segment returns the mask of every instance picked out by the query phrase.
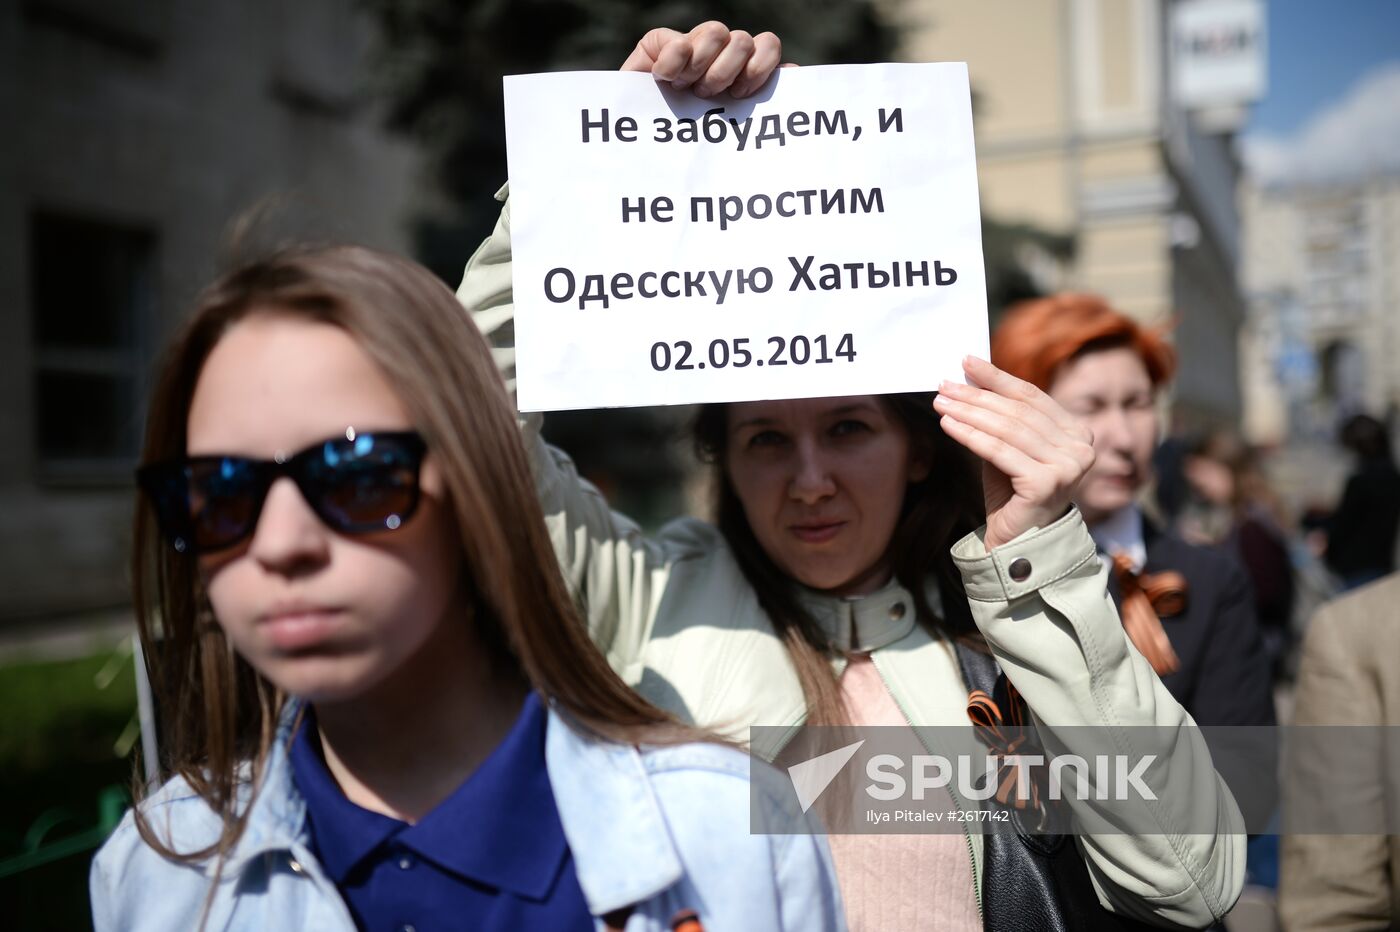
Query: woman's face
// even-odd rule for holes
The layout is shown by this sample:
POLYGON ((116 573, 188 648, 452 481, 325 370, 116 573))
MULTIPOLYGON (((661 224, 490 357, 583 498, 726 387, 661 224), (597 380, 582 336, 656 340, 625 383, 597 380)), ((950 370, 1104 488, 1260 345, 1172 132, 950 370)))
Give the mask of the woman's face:
POLYGON ((735 403, 727 408, 726 471, 760 546, 781 570, 806 586, 843 595, 862 595, 881 587, 890 577, 889 547, 909 482, 922 480, 930 472, 926 457, 916 456, 906 427, 875 395, 735 403))
POLYGON ((1081 484, 1076 500, 1088 523, 1094 524, 1132 502, 1150 475, 1152 454, 1157 444, 1158 426, 1154 387, 1141 357, 1128 346, 1089 352, 1063 365, 1050 386, 1049 395, 1070 413, 1077 416, 1093 431, 1096 462, 1081 484))
MULTIPOLYGON (((200 567, 217 621, 236 650, 255 668, 282 689, 313 701, 341 701, 362 696, 427 649, 460 596, 460 545, 444 494, 443 480, 430 452, 422 464, 420 505, 397 530, 350 536, 339 534, 320 521, 291 479, 282 476, 271 485, 253 535, 230 549, 201 556, 200 567)), ((345 433, 413 429, 409 416, 377 367, 346 332, 332 326, 271 313, 254 313, 233 327, 217 344, 200 373, 188 418, 188 454, 230 454, 269 460, 345 433)))

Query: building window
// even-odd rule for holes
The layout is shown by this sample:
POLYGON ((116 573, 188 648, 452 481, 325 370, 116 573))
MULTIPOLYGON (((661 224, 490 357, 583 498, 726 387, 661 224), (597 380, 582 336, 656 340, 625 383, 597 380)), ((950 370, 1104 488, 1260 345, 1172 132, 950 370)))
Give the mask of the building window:
POLYGON ((153 302, 155 236, 149 231, 43 210, 30 216, 35 445, 42 479, 93 481, 125 480, 137 457, 141 417, 139 409, 141 336, 150 321, 153 302))

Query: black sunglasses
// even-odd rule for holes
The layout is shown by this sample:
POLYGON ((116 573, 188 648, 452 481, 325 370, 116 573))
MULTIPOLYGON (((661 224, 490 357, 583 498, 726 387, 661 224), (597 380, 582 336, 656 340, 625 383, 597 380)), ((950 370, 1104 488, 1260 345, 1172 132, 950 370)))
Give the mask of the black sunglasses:
POLYGON ((229 547, 252 535, 271 484, 282 475, 292 479, 313 511, 327 525, 340 533, 359 534, 396 529, 413 514, 419 500, 419 473, 427 444, 417 432, 357 433, 350 429, 346 435, 317 443, 289 457, 269 461, 236 456, 196 456, 147 465, 136 470, 137 482, 154 506, 160 528, 180 553, 207 553, 229 547))

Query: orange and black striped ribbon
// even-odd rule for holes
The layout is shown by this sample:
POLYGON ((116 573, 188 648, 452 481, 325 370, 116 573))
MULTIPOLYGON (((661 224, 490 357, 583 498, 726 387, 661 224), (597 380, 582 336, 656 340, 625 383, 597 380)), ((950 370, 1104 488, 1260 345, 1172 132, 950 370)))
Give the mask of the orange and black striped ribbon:
POLYGON ((704 932, 697 912, 692 909, 684 909, 677 912, 671 919, 671 932, 704 932))
POLYGON ((1151 574, 1134 572, 1131 559, 1121 552, 1112 556, 1112 563, 1121 594, 1121 612, 1123 626, 1131 642, 1149 662, 1158 676, 1172 673, 1180 668, 1180 659, 1173 649, 1160 618, 1180 614, 1186 607, 1187 583, 1182 574, 1170 570, 1151 574))
POLYGON ((996 800, 1002 805, 1022 809, 1039 810, 1041 805, 1040 781, 1036 777, 1036 772, 1043 772, 1044 767, 1022 767, 1008 761, 1008 757, 1032 754, 1039 750, 1030 739, 1028 713, 1023 699, 1014 686, 1003 676, 999 682, 1005 686, 1005 700, 1000 704, 983 690, 973 690, 969 696, 967 714, 976 728, 978 736, 998 763, 996 800))
MULTIPOLYGON (((671 917, 669 929, 673 932, 705 932, 697 911, 693 909, 680 909, 671 917)), ((606 932, 622 932, 635 911, 635 906, 629 906, 611 912, 602 916, 606 932)))

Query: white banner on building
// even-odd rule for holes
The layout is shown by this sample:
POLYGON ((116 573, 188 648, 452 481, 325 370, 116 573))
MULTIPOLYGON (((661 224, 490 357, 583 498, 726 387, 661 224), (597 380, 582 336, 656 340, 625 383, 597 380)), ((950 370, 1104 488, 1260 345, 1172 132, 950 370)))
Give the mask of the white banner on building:
POLYGON ((511 188, 517 391, 522 411, 932 390, 942 378, 962 380, 961 357, 988 354, 986 294, 968 80, 964 63, 808 67, 783 70, 759 95, 747 100, 705 99, 658 84, 649 74, 593 72, 512 76, 504 80, 511 188))
POLYGON ((1265 92, 1266 61, 1264 8, 1261 0, 1185 0, 1173 6, 1173 86, 1175 99, 1186 108, 1237 107, 1257 101, 1265 92))

